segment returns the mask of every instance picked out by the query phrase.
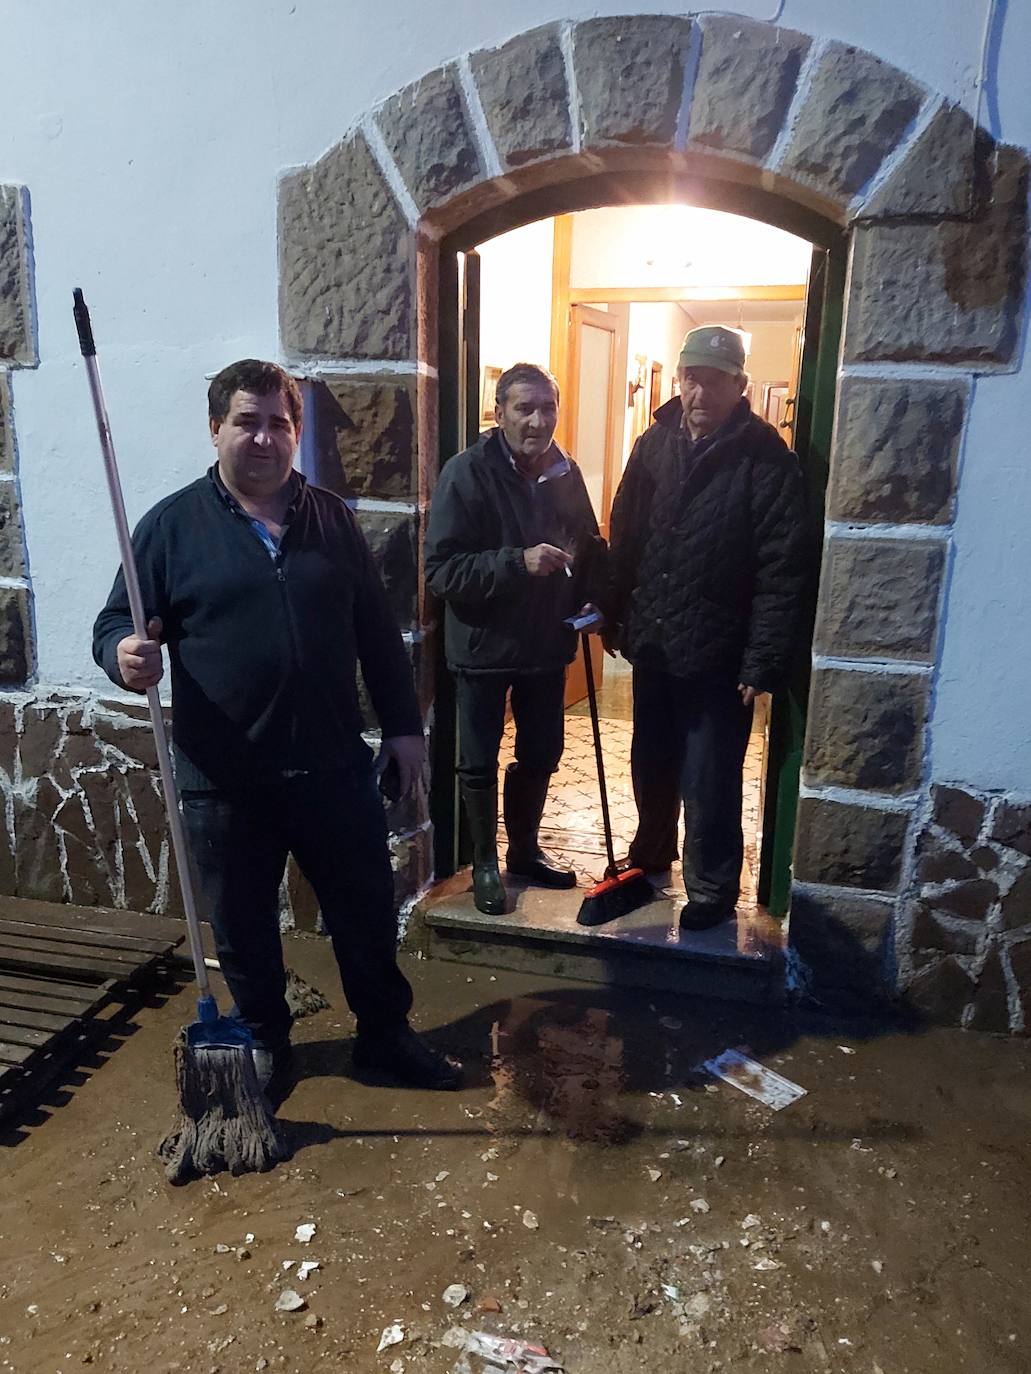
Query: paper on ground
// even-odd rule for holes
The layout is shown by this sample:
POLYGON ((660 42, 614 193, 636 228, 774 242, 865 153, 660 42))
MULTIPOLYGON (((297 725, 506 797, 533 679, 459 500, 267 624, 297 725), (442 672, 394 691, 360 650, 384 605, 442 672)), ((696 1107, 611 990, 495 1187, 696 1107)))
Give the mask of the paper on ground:
POLYGON ((735 1049, 728 1049, 718 1056, 704 1063, 703 1068, 711 1074, 736 1087, 751 1097, 776 1110, 782 1109, 806 1094, 806 1090, 735 1049))

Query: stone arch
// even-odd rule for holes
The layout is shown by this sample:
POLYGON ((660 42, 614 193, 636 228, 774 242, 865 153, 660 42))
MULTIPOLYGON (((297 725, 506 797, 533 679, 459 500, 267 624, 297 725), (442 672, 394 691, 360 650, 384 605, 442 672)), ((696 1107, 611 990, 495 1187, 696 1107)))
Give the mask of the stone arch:
MULTIPOLYGON (((995 144, 964 112, 870 52, 737 16, 707 14, 701 18, 640 15, 544 25, 492 49, 463 54, 390 98, 313 164, 283 176, 279 199, 280 321, 284 355, 316 380, 312 453, 318 477, 357 498, 417 655, 424 627, 417 578, 418 523, 437 468, 436 289, 440 240, 475 218, 535 217, 590 204, 601 188, 650 178, 670 188, 717 186, 725 204, 773 197, 785 215, 847 234, 850 262, 792 905, 792 969, 819 998, 881 996, 933 960, 914 934, 914 851, 932 810, 925 747, 960 450, 974 377, 1017 367, 1024 307, 1028 170, 1023 152, 995 144)), ((427 875, 426 846, 412 843, 412 883, 427 875)), ((975 998, 980 954, 966 971, 975 998)))

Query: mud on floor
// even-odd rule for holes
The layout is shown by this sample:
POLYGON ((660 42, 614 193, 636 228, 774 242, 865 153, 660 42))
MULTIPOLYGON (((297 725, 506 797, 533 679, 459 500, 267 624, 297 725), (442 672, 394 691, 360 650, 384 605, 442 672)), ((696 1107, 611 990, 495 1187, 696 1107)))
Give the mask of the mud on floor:
POLYGON ((1031 1318, 1025 1285, 1030 1111, 1029 1044, 950 1032, 858 1036, 729 1007, 408 960, 421 1028, 468 1061, 470 1085, 460 1094, 439 1095, 361 1086, 347 1076, 350 1025, 321 940, 293 938, 288 960, 330 997, 331 1007, 297 1025, 299 1080, 280 1109, 297 1149, 293 1161, 270 1174, 168 1188, 152 1151, 174 1110, 170 1047, 176 1028, 194 1014, 188 987, 139 1010, 132 1028, 32 1121, 5 1135, 0 1196, 0 1370, 45 1374, 91 1367, 113 1371, 445 1372, 457 1364, 454 1327, 515 1334, 545 1345, 569 1374, 743 1370, 934 1374, 1014 1374, 1031 1368, 1031 1318), (708 1055, 742 1042, 808 1094, 779 1114, 691 1072, 708 1055), (404 1338, 377 1353, 383 1330, 396 1324, 404 1338), (287 1288, 304 1302, 295 1312, 275 1308, 287 1288), (316 1227, 307 1243, 295 1238, 303 1223, 316 1227))

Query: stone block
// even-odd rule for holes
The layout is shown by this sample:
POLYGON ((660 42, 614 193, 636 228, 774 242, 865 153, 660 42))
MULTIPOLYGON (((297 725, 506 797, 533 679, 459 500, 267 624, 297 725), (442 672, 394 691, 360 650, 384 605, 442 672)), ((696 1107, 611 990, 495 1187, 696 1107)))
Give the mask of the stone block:
POLYGON ((62 802, 61 794, 49 779, 44 776, 29 796, 14 794, 14 812, 16 847, 16 882, 18 896, 50 901, 64 901, 65 887, 59 846, 53 819, 62 802))
POLYGON ((558 24, 551 24, 520 35, 495 49, 472 53, 470 63, 488 126, 503 167, 516 167, 572 149, 572 133, 565 65, 558 24))
POLYGON ((12 481, 0 481, 0 577, 19 578, 25 574, 25 558, 24 539, 21 524, 17 485, 12 481))
POLYGON ((357 517, 386 590, 391 609, 402 629, 410 628, 418 620, 418 556, 417 552, 418 516, 406 513, 358 511, 357 517))
POLYGON ((152 732, 148 723, 127 718, 109 717, 97 712, 94 721, 94 729, 97 739, 118 752, 121 758, 151 769, 157 769, 157 757, 152 732))
POLYGON ((934 783, 931 789, 933 821, 968 845, 976 840, 983 824, 986 810, 984 801, 960 788, 934 783))
POLYGON ((7 371, 0 371, 0 474, 13 474, 17 469, 10 375, 7 371))
POLYGON ((983 924, 961 922, 948 922, 937 919, 930 902, 923 901, 918 904, 914 917, 911 940, 914 951, 931 950, 972 956, 977 953, 986 934, 983 924))
POLYGON ((860 213, 863 219, 915 215, 934 216, 965 215, 973 213, 983 197, 992 145, 991 140, 983 130, 976 130, 970 114, 953 104, 940 109, 898 165, 863 204, 860 213))
POLYGON ((973 879, 961 882, 929 899, 934 908, 967 920, 984 921, 987 917, 991 906, 998 898, 998 887, 994 882, 984 879, 973 879))
POLYGON ((923 674, 868 672, 821 668, 814 672, 811 686, 805 760, 805 769, 808 782, 893 793, 915 790, 920 778, 924 724, 927 710, 928 680, 923 674))
POLYGON ((296 355, 341 358, 409 359, 415 356, 414 279, 414 236, 363 136, 358 132, 342 142, 311 167, 282 179, 279 203, 280 325, 284 348, 296 355))
POLYGON ((917 880, 923 884, 937 884, 977 877, 979 871, 978 866, 965 855, 953 849, 945 848, 933 835, 925 834, 921 840, 916 871, 917 880))
POLYGON ((968 1029, 986 1032, 1005 1033, 1010 1030, 1010 1015, 1007 983, 998 946, 993 944, 977 980, 972 1013, 965 1023, 968 1029))
POLYGON ((944 524, 952 518, 957 465, 968 392, 962 383, 880 380, 849 378, 842 382, 829 480, 827 513, 830 520, 944 524))
POLYGON ((13 782, 18 751, 18 726, 14 702, 7 700, 0 700, 0 771, 9 781, 13 782))
POLYGON ((25 686, 34 668, 31 597, 27 588, 0 588, 0 687, 25 686))
POLYGON ((1003 927, 1009 931, 1031 925, 1031 865, 1020 872, 1001 902, 1001 917, 1003 927))
POLYGON ((795 877, 801 881, 894 892, 900 881, 902 852, 909 820, 909 813, 882 810, 806 796, 799 801, 796 828, 795 877))
POLYGON ((999 864, 999 857, 995 850, 986 844, 973 849, 970 853, 970 858, 981 873, 991 872, 997 869, 999 864))
POLYGON ((893 658, 930 663, 934 661, 940 588, 944 564, 944 547, 940 542, 877 539, 830 538, 825 545, 814 646, 818 653, 847 658, 893 658))
POLYGON ((1023 317, 1027 269, 1028 189, 1028 156, 1020 149, 1000 148, 995 159, 990 191, 982 211, 971 219, 924 223, 876 223, 855 228, 852 262, 851 307, 846 318, 844 361, 912 361, 988 367, 1009 364, 1016 355, 1023 317))
POLYGON ((33 313, 27 199, 24 187, 0 185, 0 362, 31 366, 37 361, 33 329, 33 313))
POLYGON ((965 1010, 972 1000, 975 989, 974 981, 954 956, 950 955, 920 970, 906 988, 906 1001, 928 1020, 936 1024, 957 1025, 961 1023, 965 1010))
POLYGON ((453 67, 445 67, 429 73, 391 98, 377 114, 376 121, 391 155, 412 198, 422 212, 475 184, 484 175, 457 74, 453 67))
POLYGON ((23 714, 21 737, 19 743, 22 779, 27 780, 36 779, 48 775, 54 767, 63 730, 61 715, 57 707, 35 702, 27 705, 23 714))
POLYGON ((416 378, 392 381, 336 377, 322 379, 312 387, 314 482, 346 497, 362 497, 389 500, 414 500, 418 491, 416 443, 416 378))
POLYGON ((996 811, 992 826, 990 838, 995 842, 1031 857, 1031 803, 1017 803, 1002 801, 996 811))
POLYGON ((708 15, 701 19, 702 45, 690 110, 689 147, 735 153, 761 162, 773 148, 794 94, 800 67, 811 45, 811 39, 794 31, 741 18, 708 15))
POLYGON ((590 19, 574 26, 572 37, 573 61, 581 121, 582 147, 602 145, 671 145, 683 96, 686 53, 691 31, 691 19, 664 15, 634 15, 590 19))
POLYGON ((920 108, 924 93, 907 75, 863 50, 832 41, 821 58, 790 137, 779 171, 785 176, 803 182, 839 205, 847 205, 877 172, 886 156, 898 145, 920 108))
POLYGON ((809 995, 820 1004, 851 1013, 874 1010, 890 999, 893 993, 892 957, 891 953, 894 906, 889 902, 870 898, 818 895, 798 889, 793 892, 789 930, 789 946, 803 966, 809 995))

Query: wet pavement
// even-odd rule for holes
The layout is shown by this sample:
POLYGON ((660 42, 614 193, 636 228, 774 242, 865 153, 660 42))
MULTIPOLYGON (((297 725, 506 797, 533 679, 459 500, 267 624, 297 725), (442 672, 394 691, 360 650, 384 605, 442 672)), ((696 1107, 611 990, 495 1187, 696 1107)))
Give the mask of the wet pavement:
POLYGON ((207 1180, 172 1190, 152 1153, 174 1110, 171 1038, 194 1009, 189 987, 153 1001, 36 1117, 5 1135, 0 1203, 0 1369, 38 1374, 92 1367, 115 1371, 446 1372, 459 1366, 460 1329, 509 1334, 544 1345, 569 1374, 750 1370, 928 1374, 1016 1374, 1031 1369, 1031 1311, 1025 1295, 1031 1044, 949 1031, 878 1030, 801 1021, 783 1011, 572 983, 408 957, 420 1029, 468 1062, 468 1087, 445 1095, 362 1086, 348 1076, 350 1025, 322 940, 291 937, 288 961, 327 994, 332 1005, 296 1026, 298 1080, 279 1110, 296 1149, 293 1161, 267 1175, 207 1180), (700 1062, 730 1045, 748 1045, 756 1058, 806 1089, 806 1095, 779 1113, 695 1072, 700 1062), (297 1310, 276 1310, 287 1289, 297 1294, 297 1310))

